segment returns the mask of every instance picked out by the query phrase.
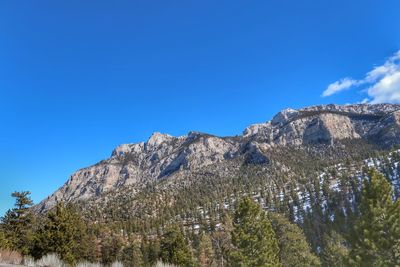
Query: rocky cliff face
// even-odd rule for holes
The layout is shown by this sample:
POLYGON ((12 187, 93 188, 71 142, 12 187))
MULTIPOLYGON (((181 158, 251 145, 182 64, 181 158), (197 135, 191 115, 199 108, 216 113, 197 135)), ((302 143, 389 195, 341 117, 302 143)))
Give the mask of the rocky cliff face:
POLYGON ((344 106, 334 105, 315 106, 298 110, 288 109, 281 111, 270 121, 263 123, 251 125, 244 130, 243 134, 235 137, 219 137, 203 133, 191 132, 184 136, 174 137, 166 134, 154 133, 147 142, 120 145, 112 153, 110 158, 90 167, 82 169, 73 174, 61 188, 38 205, 38 209, 45 210, 51 207, 58 201, 63 201, 67 202, 87 199, 128 185, 137 190, 147 183, 163 180, 175 181, 177 179, 184 179, 192 173, 205 168, 214 168, 216 173, 229 171, 229 162, 239 162, 243 164, 256 164, 260 165, 269 163, 268 152, 280 146, 288 147, 293 146, 297 147, 319 145, 334 146, 344 139, 362 139, 376 144, 382 147, 389 147, 400 143, 400 105, 385 104, 373 105, 361 104, 344 106))

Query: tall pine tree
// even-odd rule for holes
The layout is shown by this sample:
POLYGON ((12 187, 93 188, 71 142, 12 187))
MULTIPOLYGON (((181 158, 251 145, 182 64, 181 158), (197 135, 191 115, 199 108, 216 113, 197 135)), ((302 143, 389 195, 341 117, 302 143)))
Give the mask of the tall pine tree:
POLYGON ((345 239, 338 233, 334 231, 329 232, 331 233, 326 233, 323 240, 323 248, 320 254, 320 257, 322 262, 322 266, 331 267, 339 267, 346 266, 346 260, 348 257, 349 250, 345 239))
POLYGON ((279 246, 273 229, 271 223, 266 214, 259 205, 250 198, 247 197, 238 202, 237 207, 236 206, 233 223, 232 240, 233 249, 230 255, 230 265, 233 266, 248 267, 271 266, 280 266, 279 255, 279 246))
POLYGON ((360 214, 360 218, 356 221, 354 235, 351 241, 352 247, 350 254, 350 263, 359 266, 396 266, 400 265, 400 200, 393 201, 393 190, 391 185, 383 175, 372 169, 368 174, 368 179, 364 180, 359 208, 360 214))
POLYGON ((72 207, 67 207, 62 203, 58 203, 54 210, 48 213, 37 233, 33 253, 34 258, 40 258, 45 255, 51 253, 55 253, 59 255, 61 259, 70 264, 75 263, 80 260, 85 260, 90 258, 91 250, 93 247, 90 242, 91 241, 88 235, 87 226, 78 213, 72 207))
POLYGON ((33 239, 33 234, 34 216, 30 209, 33 203, 30 197, 30 191, 23 191, 21 192, 13 192, 11 196, 15 198, 15 204, 13 209, 7 211, 6 215, 2 219, 2 228, 4 235, 4 239, 7 240, 8 247, 18 251, 23 254, 27 254, 30 252, 33 239))
POLYGON ((161 251, 161 258, 164 262, 174 264, 181 266, 189 267, 194 265, 192 257, 191 252, 182 232, 178 226, 174 225, 166 230, 162 238, 160 247, 161 251))
POLYGON ((205 233, 201 233, 200 238, 198 252, 198 261, 200 266, 202 267, 206 267, 211 266, 214 260, 214 252, 211 239, 209 235, 205 233))
POLYGON ((280 252, 280 259, 283 266, 291 267, 310 266, 320 266, 320 262, 318 257, 312 253, 310 245, 309 245, 303 232, 300 227, 292 223, 286 218, 283 215, 271 213, 270 216, 272 222, 273 228, 275 231, 278 239, 280 252))

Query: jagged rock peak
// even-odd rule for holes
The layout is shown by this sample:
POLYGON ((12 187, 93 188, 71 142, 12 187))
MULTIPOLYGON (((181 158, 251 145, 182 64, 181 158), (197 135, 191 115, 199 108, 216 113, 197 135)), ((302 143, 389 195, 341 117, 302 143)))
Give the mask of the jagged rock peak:
POLYGON ((276 114, 271 121, 251 125, 243 131, 243 137, 252 137, 256 136, 261 137, 271 143, 284 145, 293 144, 299 145, 312 141, 326 139, 331 141, 331 139, 357 138, 361 135, 365 136, 370 129, 375 125, 377 121, 366 121, 364 125, 357 123, 359 122, 348 119, 353 116, 365 115, 378 119, 400 110, 400 105, 394 104, 362 104, 342 105, 328 104, 308 107, 296 110, 291 108, 285 109, 276 114), (320 136, 322 132, 325 132, 324 137, 320 136))
POLYGON ((299 112, 299 111, 289 108, 288 108, 281 111, 273 117, 272 122, 271 120, 272 125, 282 125, 286 123, 290 120, 298 116, 299 112))
POLYGON ((191 131, 187 134, 186 138, 189 140, 193 140, 203 135, 208 135, 208 134, 196 131, 191 131))
POLYGON ((400 109, 400 104, 388 104, 384 103, 382 104, 354 104, 340 105, 334 104, 320 105, 312 106, 300 109, 299 110, 300 112, 305 111, 336 111, 354 113, 363 114, 386 113, 393 112, 400 109))
POLYGON ((161 144, 172 140, 176 138, 168 134, 163 134, 159 132, 154 132, 150 137, 147 142, 146 144, 149 146, 154 147, 161 145, 161 144))
POLYGON ((118 156, 120 156, 131 153, 140 153, 143 151, 144 147, 144 142, 142 142, 138 143, 124 144, 120 145, 114 149, 111 156, 113 157, 118 156))
POLYGON ((400 105, 390 104, 370 105, 366 103, 356 105, 323 105, 304 108, 296 110, 292 109, 283 110, 273 117, 272 121, 251 125, 244 130, 243 135, 232 137, 220 137, 198 132, 190 132, 186 135, 177 137, 157 132, 153 133, 147 142, 132 144, 123 144, 114 149, 112 157, 90 167, 77 171, 62 187, 46 200, 39 205, 40 209, 46 210, 54 205, 57 201, 73 201, 98 196, 105 192, 125 186, 132 186, 139 189, 147 183, 157 181, 161 179, 182 180, 195 175, 199 170, 210 167, 217 176, 231 175, 233 160, 239 164, 269 164, 268 153, 280 146, 293 146, 298 147, 314 145, 319 148, 323 149, 324 145, 333 146, 346 139, 352 140, 363 139, 383 148, 400 144, 400 105))
POLYGON ((261 132, 266 130, 267 129, 271 126, 271 122, 267 122, 265 123, 253 124, 247 127, 243 132, 243 136, 246 137, 255 135, 261 132))

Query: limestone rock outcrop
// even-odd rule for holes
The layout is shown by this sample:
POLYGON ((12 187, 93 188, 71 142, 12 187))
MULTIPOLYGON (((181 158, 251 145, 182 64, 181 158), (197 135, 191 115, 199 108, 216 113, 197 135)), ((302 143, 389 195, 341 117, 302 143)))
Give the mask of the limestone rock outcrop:
POLYGON ((73 174, 63 186, 37 206, 39 210, 46 210, 55 205, 58 200, 67 202, 91 198, 127 185, 139 188, 147 183, 179 177, 184 178, 192 172, 210 166, 215 166, 216 172, 220 171, 217 167, 232 160, 237 160, 245 164, 269 164, 267 151, 279 146, 300 146, 321 145, 334 146, 343 139, 364 139, 383 147, 389 147, 400 143, 400 105, 388 104, 380 104, 374 105, 360 104, 358 105, 326 105, 310 107, 298 110, 286 109, 278 113, 271 121, 251 125, 244 130, 242 135, 231 137, 219 137, 208 134, 196 132, 191 132, 184 136, 176 137, 167 134, 155 133, 145 142, 120 145, 113 151, 110 158, 102 161, 93 166, 82 169, 73 174))

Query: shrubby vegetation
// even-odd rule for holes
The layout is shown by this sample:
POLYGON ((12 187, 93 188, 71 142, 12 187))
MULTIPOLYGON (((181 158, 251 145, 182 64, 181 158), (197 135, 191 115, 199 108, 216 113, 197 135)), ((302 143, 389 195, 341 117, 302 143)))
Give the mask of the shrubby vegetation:
MULTIPOLYGON (((237 178, 201 180, 189 187, 183 187, 173 194, 158 191, 149 187, 145 197, 139 195, 143 207, 134 212, 117 210, 116 206, 127 207, 134 203, 125 198, 117 198, 104 209, 82 205, 73 206, 60 203, 53 209, 45 214, 36 214, 31 210, 32 203, 28 192, 14 192, 15 207, 6 213, 0 223, 0 249, 15 251, 26 257, 32 256, 37 261, 48 255, 56 255, 64 264, 73 266, 81 262, 96 262, 111 266, 113 262, 120 262, 125 266, 216 266, 400 266, 400 207, 398 182, 398 165, 389 164, 400 159, 396 152, 389 158, 380 158, 380 170, 366 170, 354 177, 355 169, 360 168, 350 161, 338 167, 325 169, 324 176, 319 175, 313 179, 304 169, 298 168, 299 176, 295 181, 283 173, 271 172, 271 180, 258 175, 257 167, 247 166, 245 172, 249 175, 237 178)), ((323 170, 310 167, 310 174, 323 170)))
POLYGON ((369 179, 364 181, 361 200, 359 207, 360 215, 358 219, 355 223, 354 233, 351 240, 350 262, 355 265, 360 266, 365 266, 369 265, 376 266, 400 266, 400 199, 396 201, 393 200, 393 190, 391 186, 383 176, 372 169, 369 173, 369 179))

